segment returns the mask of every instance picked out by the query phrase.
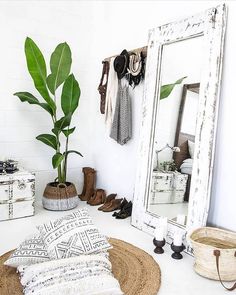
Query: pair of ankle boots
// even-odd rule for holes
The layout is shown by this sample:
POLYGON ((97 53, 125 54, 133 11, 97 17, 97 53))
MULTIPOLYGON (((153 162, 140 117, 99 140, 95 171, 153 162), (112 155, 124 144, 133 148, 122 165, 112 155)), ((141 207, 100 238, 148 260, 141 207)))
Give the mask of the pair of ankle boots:
POLYGON ((96 189, 94 193, 89 199, 89 200, 86 202, 92 206, 95 206, 100 205, 104 203, 106 199, 106 194, 104 190, 102 189, 96 189))
POLYGON ((100 207, 98 209, 99 211, 108 212, 112 212, 112 211, 120 209, 123 201, 122 197, 121 199, 116 199, 117 194, 113 194, 115 193, 108 195, 105 200, 104 204, 100 207))
POLYGON ((114 212, 112 216, 113 216, 117 219, 124 219, 131 216, 132 212, 132 202, 130 201, 128 202, 124 197, 124 199, 120 207, 120 211, 118 212, 114 212))

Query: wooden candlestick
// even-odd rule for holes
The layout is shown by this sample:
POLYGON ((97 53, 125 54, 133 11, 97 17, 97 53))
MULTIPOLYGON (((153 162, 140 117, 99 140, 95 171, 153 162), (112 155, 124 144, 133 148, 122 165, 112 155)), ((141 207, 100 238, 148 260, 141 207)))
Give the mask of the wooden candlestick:
POLYGON ((171 249, 175 252, 170 256, 174 259, 178 259, 178 260, 183 258, 182 254, 181 253, 185 248, 185 246, 183 244, 179 246, 177 246, 172 243, 171 245, 171 249))
POLYGON ((155 253, 158 254, 162 254, 164 253, 164 249, 163 248, 165 244, 166 240, 165 242, 165 239, 164 239, 160 241, 159 241, 154 238, 153 241, 153 243, 156 247, 154 250, 155 253))

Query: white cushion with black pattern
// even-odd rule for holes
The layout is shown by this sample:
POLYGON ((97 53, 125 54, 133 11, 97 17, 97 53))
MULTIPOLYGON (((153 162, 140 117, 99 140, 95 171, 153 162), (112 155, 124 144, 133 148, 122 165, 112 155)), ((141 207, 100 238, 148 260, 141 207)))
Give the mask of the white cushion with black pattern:
POLYGON ((48 251, 47 253, 47 248, 39 234, 34 234, 29 237, 23 242, 20 245, 11 255, 8 259, 4 264, 8 266, 14 267, 18 267, 20 265, 29 265, 41 262, 44 262, 49 260, 48 251))
POLYGON ((87 209, 83 208, 67 215, 54 221, 51 221, 37 227, 40 232, 42 238, 47 248, 50 259, 55 259, 66 258, 76 256, 83 254, 90 254, 103 252, 107 250, 113 248, 108 242, 105 236, 101 234, 98 230, 94 225, 90 216, 87 209))

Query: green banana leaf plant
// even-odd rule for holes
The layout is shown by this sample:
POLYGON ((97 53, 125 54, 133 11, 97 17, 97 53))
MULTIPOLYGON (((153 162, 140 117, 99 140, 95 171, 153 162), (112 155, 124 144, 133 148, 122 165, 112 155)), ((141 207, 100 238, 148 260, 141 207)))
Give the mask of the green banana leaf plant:
POLYGON ((184 79, 188 77, 184 77, 180 79, 175 82, 176 83, 163 85, 161 86, 160 95, 160 100, 161 100, 168 97, 169 96, 176 85, 181 84, 184 79))
POLYGON ((69 154, 75 153, 81 156, 83 155, 79 152, 74 150, 69 150, 69 136, 75 131, 75 127, 71 127, 71 119, 79 104, 80 92, 79 85, 72 72, 70 74, 72 61, 70 46, 66 43, 60 43, 55 49, 50 58, 50 75, 47 74, 47 69, 44 57, 39 48, 31 38, 27 37, 25 41, 25 53, 28 71, 32 78, 36 89, 41 97, 40 99, 28 92, 18 92, 13 95, 17 96, 22 102, 27 102, 30 104, 37 105, 45 110, 50 116, 52 120, 52 133, 42 134, 38 135, 36 139, 51 147, 55 152, 52 158, 52 165, 54 169, 57 169, 58 175, 56 179, 59 183, 66 183, 67 171, 67 159, 69 154), (60 101, 57 102, 56 91, 60 86, 62 86, 60 101), (62 111, 63 113, 62 117, 58 118, 58 113, 62 111), (62 137, 64 137, 64 148, 62 151, 62 137))

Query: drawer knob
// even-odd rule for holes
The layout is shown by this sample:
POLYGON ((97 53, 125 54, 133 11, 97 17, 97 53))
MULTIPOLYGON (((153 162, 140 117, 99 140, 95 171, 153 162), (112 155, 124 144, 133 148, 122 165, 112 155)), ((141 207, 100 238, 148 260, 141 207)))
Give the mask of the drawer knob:
POLYGON ((26 187, 25 181, 18 181, 18 189, 20 190, 24 190, 26 187))

